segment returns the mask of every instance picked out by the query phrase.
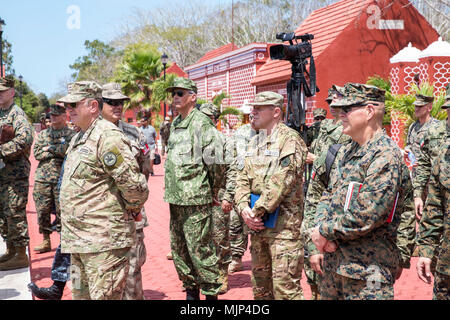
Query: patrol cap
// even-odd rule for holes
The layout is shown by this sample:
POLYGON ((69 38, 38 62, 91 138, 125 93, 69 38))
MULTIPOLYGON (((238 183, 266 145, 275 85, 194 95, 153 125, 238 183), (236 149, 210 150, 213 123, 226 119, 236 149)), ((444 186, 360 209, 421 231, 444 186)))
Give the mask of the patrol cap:
POLYGON ((333 84, 331 88, 328 91, 328 97, 325 99, 328 104, 329 104, 332 102, 334 94, 336 94, 336 93, 342 96, 344 95, 344 87, 341 87, 333 84))
POLYGON ((173 86, 167 88, 166 91, 170 92, 178 88, 192 91, 196 93, 197 93, 197 88, 196 83, 192 80, 187 78, 181 77, 177 77, 179 78, 175 78, 173 86))
POLYGON ((270 91, 265 91, 257 94, 256 95, 253 102, 249 102, 248 105, 254 106, 258 106, 271 105, 276 106, 282 108, 283 103, 285 98, 281 95, 277 93, 270 91))
POLYGON ((50 114, 58 116, 59 115, 64 114, 66 113, 66 109, 64 107, 55 104, 50 106, 50 114))
POLYGON ((58 102, 69 103, 76 103, 84 99, 88 98, 92 98, 96 99, 102 97, 102 87, 97 83, 93 81, 81 81, 79 82, 72 83, 68 85, 68 95, 65 96, 59 99, 58 102))
POLYGON ((356 83, 348 83, 344 85, 344 95, 342 99, 335 100, 330 106, 332 107, 339 108, 345 106, 361 106, 370 101, 385 103, 385 90, 371 85, 356 83))
POLYGON ((314 109, 313 113, 313 117, 314 119, 318 117, 322 117, 326 118, 327 112, 325 109, 321 108, 316 108, 318 109, 314 109))
POLYGON ((220 112, 219 108, 215 105, 211 103, 205 103, 200 106, 199 110, 203 113, 208 116, 212 116, 216 119, 218 119, 220 116, 220 112))
POLYGON ((0 78, 0 91, 5 91, 11 88, 14 88, 14 80, 12 76, 5 76, 7 77, 0 78))
POLYGON ((423 106, 427 104, 431 103, 434 101, 434 97, 432 96, 427 96, 420 94, 416 94, 416 99, 413 103, 413 105, 418 106, 423 106))
POLYGON ((116 100, 129 100, 129 97, 123 94, 122 92, 122 88, 120 84, 112 82, 112 83, 105 84, 102 88, 102 98, 116 100))

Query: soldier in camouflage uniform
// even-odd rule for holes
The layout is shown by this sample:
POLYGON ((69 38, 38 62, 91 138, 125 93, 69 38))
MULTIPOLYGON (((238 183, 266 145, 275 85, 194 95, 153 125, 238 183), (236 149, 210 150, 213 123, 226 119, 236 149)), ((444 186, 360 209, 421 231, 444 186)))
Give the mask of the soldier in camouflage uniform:
POLYGON ((71 253, 72 299, 77 300, 122 300, 129 269, 129 261, 130 251, 136 241, 135 222, 142 219, 141 210, 148 196, 148 186, 144 175, 139 172, 139 167, 132 152, 130 142, 116 125, 98 117, 101 100, 101 88, 97 83, 89 81, 73 83, 69 95, 59 99, 64 103, 74 124, 80 127, 81 131, 72 139, 66 157, 60 195, 62 231, 61 238, 61 253, 71 253))
MULTIPOLYGON (((331 170, 326 168, 326 159, 330 157, 328 153, 333 151, 329 147, 345 144, 352 139, 343 133, 343 127, 341 121, 338 119, 339 113, 338 109, 331 108, 331 112, 335 119, 328 119, 323 121, 321 131, 315 145, 317 146, 314 151, 318 156, 313 164, 312 173, 305 200, 304 219, 302 227, 302 231, 314 226, 314 219, 317 205, 321 198, 323 193, 328 185, 331 170)), ((305 247, 305 261, 304 266, 308 284, 310 285, 312 294, 312 300, 319 300, 320 296, 318 287, 319 275, 311 268, 310 259, 318 259, 323 260, 323 256, 310 241, 305 247)), ((343 89, 334 85, 329 91, 329 95, 326 100, 332 107, 332 100, 343 96, 339 93, 343 89)))
POLYGON ((236 186, 236 179, 238 167, 242 167, 245 159, 245 155, 249 141, 256 135, 256 131, 252 129, 251 124, 245 124, 237 129, 233 135, 230 143, 234 149, 233 151, 235 159, 231 163, 227 172, 227 177, 226 190, 224 195, 224 199, 222 203, 222 208, 232 206, 230 213, 230 246, 232 258, 228 271, 229 274, 242 270, 242 257, 247 249, 248 243, 248 237, 249 231, 247 226, 240 215, 232 204, 234 203, 234 199, 236 186))
POLYGON ((326 119, 327 111, 324 109, 320 108, 316 108, 313 112, 313 118, 314 122, 309 128, 308 126, 307 135, 307 139, 308 145, 307 143, 308 149, 312 144, 317 138, 319 134, 322 122, 322 121, 326 119))
POLYGON ((437 260, 436 268, 434 275, 433 300, 450 300, 450 219, 449 215, 450 211, 450 125, 450 96, 447 94, 446 101, 442 107, 447 110, 448 117, 446 131, 438 155, 432 159, 432 167, 430 179, 428 186, 428 195, 425 206, 424 214, 420 222, 417 242, 419 254, 419 259, 417 263, 417 272, 420 279, 427 283, 431 283, 432 261, 437 260))
POLYGON ((33 149, 35 159, 39 161, 35 174, 35 181, 33 193, 37 213, 38 217, 39 233, 43 234, 44 241, 33 250, 39 253, 49 252, 51 249, 50 234, 52 233, 51 220, 51 214, 54 210, 56 216, 55 220, 56 224, 56 229, 59 233, 61 229, 60 221, 59 190, 56 188, 65 154, 69 144, 75 132, 66 126, 66 112, 64 106, 56 105, 50 106, 51 126, 39 134, 33 149))
POLYGON ((197 90, 196 84, 192 80, 184 78, 176 78, 173 86, 167 89, 173 95, 173 106, 178 109, 179 115, 172 122, 168 146, 168 155, 165 164, 165 191, 164 200, 170 204, 170 229, 172 257, 179 277, 186 291, 188 300, 199 300, 199 288, 208 300, 216 300, 221 286, 217 252, 215 244, 212 240, 212 215, 213 199, 217 200, 218 194, 222 181, 213 178, 225 167, 218 163, 214 153, 223 151, 223 147, 216 150, 217 142, 220 138, 216 129, 209 118, 196 108, 197 90))
POLYGON ((335 179, 339 181, 330 193, 325 193, 322 203, 317 208, 315 226, 310 235, 312 240, 318 250, 324 253, 321 299, 393 299, 393 284, 400 270, 399 262, 400 258, 396 236, 401 217, 397 205, 403 209, 404 194, 402 176, 402 156, 399 148, 384 132, 382 124, 385 94, 384 90, 368 85, 350 83, 345 85, 345 95, 343 99, 336 101, 336 106, 341 109, 340 118, 343 122, 344 133, 352 137, 353 142, 342 148, 342 159, 338 160, 335 179))
MULTIPOLYGON (((104 119, 113 123, 122 131, 129 140, 132 147, 132 152, 139 166, 141 174, 142 172, 147 178, 149 174, 144 171, 149 169, 145 164, 150 162, 150 153, 146 146, 146 139, 141 130, 132 125, 122 121, 123 106, 125 101, 130 98, 122 94, 121 87, 119 83, 109 83, 103 86, 102 97, 103 100, 102 115, 104 119)), ((136 234, 137 240, 135 244, 131 249, 129 257, 130 261, 130 267, 123 297, 123 300, 144 300, 144 293, 143 289, 141 269, 146 260, 146 248, 144 242, 145 235, 143 229, 148 226, 147 219, 144 208, 141 209, 142 221, 136 221, 136 234)))
MULTIPOLYGON (((229 141, 219 130, 218 132, 223 142, 224 140, 223 149, 225 168, 222 175, 214 178, 222 181, 222 186, 218 194, 217 202, 214 200, 213 207, 212 221, 213 229, 213 238, 217 246, 219 260, 218 265, 221 277, 222 286, 218 294, 225 294, 228 290, 228 267, 231 261, 231 256, 229 232, 230 222, 230 216, 231 206, 224 206, 222 205, 226 191, 227 178, 232 156, 229 145, 229 141)), ((206 103, 201 105, 199 110, 210 118, 214 125, 216 125, 220 116, 220 112, 218 107, 211 103, 206 103)))
POLYGON ((235 203, 238 211, 249 228, 256 232, 251 234, 252 275, 253 294, 255 300, 270 299, 303 299, 303 293, 300 282, 303 263, 303 242, 300 231, 303 215, 303 185, 302 180, 307 151, 306 145, 296 131, 292 130, 281 122, 282 112, 283 96, 273 92, 261 92, 256 95, 253 104, 253 126, 260 133, 250 141, 244 163, 239 165, 236 181, 235 203), (266 228, 263 221, 266 214, 275 212, 279 208, 274 228, 266 228), (251 194, 260 196, 250 209, 251 194))
POLYGON ((6 253, 0 256, 0 270, 9 270, 27 267, 29 264, 26 248, 29 242, 28 227, 26 216, 26 207, 28 196, 30 165, 29 157, 33 140, 33 133, 32 128, 23 110, 14 104, 14 79, 9 78, 0 78, 0 200, 0 232, 2 237, 6 243, 7 249, 6 253))
MULTIPOLYGON (((420 151, 424 144, 424 138, 429 131, 432 130, 440 125, 440 121, 434 118, 430 115, 432 109, 434 98, 433 96, 426 96, 418 94, 414 103, 415 107, 415 116, 418 120, 411 125, 408 131, 406 144, 404 154, 405 158, 413 159, 412 168, 412 175, 413 181, 416 181, 416 175, 417 161, 420 155, 420 151)), ((426 199, 426 192, 422 192, 427 189, 422 182, 413 182, 418 183, 414 192, 414 198, 416 215, 418 222, 422 214, 423 204, 426 199), (421 187, 418 185, 424 185, 421 187)), ((421 181, 425 178, 419 178, 419 181, 421 181)))
POLYGON ((163 156, 165 155, 169 137, 170 135, 170 125, 171 125, 170 121, 170 117, 166 117, 163 123, 161 124, 160 129, 161 142, 162 146, 161 156, 163 156))

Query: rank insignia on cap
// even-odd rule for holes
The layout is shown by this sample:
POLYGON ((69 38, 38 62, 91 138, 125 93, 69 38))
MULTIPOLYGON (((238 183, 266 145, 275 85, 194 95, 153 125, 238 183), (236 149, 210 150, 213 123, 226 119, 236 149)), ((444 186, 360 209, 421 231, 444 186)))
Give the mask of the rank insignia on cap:
POLYGON ((117 162, 117 157, 113 152, 110 152, 106 153, 103 159, 104 162, 106 166, 110 167, 114 166, 117 162))

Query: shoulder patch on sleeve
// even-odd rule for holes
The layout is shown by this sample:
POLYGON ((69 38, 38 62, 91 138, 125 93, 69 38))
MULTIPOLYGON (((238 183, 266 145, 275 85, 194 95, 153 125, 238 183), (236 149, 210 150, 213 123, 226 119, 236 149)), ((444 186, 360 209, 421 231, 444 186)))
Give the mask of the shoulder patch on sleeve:
POLYGON ((289 154, 288 156, 287 156, 282 159, 280 165, 281 163, 281 167, 285 167, 289 166, 289 165, 291 161, 289 154))
POLYGON ((106 167, 111 168, 119 167, 123 162, 123 157, 117 147, 113 147, 111 150, 104 154, 102 161, 106 167))

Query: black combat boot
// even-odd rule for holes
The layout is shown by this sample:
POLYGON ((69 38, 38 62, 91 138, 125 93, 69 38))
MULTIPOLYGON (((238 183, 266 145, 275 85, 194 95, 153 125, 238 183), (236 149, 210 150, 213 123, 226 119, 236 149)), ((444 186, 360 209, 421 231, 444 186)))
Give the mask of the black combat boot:
POLYGON ((199 289, 186 289, 186 300, 200 300, 200 294, 199 289))
POLYGON ((45 300, 61 300, 66 282, 54 281, 53 285, 48 288, 39 288, 36 284, 32 282, 28 284, 28 288, 30 289, 34 296, 40 299, 45 300))
POLYGON ((205 301, 206 300, 214 301, 212 300, 218 300, 218 299, 217 295, 206 295, 205 297, 205 301))

